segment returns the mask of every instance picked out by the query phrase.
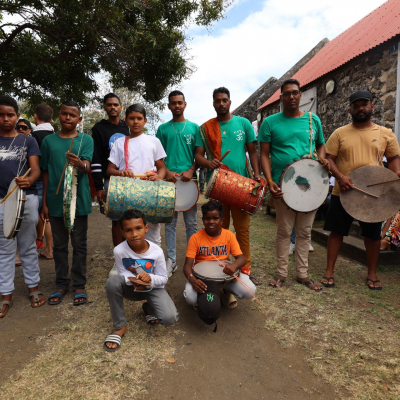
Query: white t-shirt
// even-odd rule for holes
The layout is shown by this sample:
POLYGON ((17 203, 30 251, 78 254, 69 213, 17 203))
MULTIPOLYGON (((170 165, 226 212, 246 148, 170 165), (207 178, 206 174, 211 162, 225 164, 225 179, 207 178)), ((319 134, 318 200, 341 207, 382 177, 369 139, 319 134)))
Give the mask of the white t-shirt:
POLYGON ((136 277, 136 275, 144 271, 150 275, 151 279, 151 289, 156 288, 164 288, 164 287, 168 280, 164 255, 162 249, 157 245, 147 240, 149 247, 145 253, 137 254, 131 249, 126 240, 114 248, 114 255, 119 275, 123 276, 127 285, 134 285, 127 277, 136 277))
MULTIPOLYGON (((129 169, 135 174, 143 174, 150 170, 154 170, 155 162, 166 157, 166 154, 160 140, 154 136, 142 134, 140 136, 129 139, 128 153, 129 155, 129 169)), ((115 141, 110 153, 109 161, 116 165, 117 168, 122 171, 126 169, 124 149, 125 137, 121 137, 115 141)))

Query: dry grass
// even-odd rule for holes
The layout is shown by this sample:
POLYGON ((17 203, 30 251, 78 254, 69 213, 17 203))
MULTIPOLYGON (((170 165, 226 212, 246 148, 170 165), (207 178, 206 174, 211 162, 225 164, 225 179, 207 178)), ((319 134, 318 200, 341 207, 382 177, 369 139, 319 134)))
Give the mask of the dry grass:
POLYGON ((146 390, 145 386, 152 363, 156 361, 161 363, 173 353, 172 347, 174 340, 171 331, 160 325, 155 327, 146 325, 140 303, 126 302, 126 314, 128 321, 128 335, 124 337, 121 349, 114 353, 108 353, 102 348, 105 337, 112 331, 112 323, 104 288, 105 281, 112 262, 111 258, 98 253, 94 257, 99 265, 105 266, 90 269, 87 288, 89 295, 90 304, 80 307, 74 307, 66 302, 61 304, 63 316, 69 323, 64 324, 53 334, 39 339, 43 344, 44 350, 36 359, 8 381, 1 389, 1 399, 40 399, 59 398, 74 399, 78 398, 93 399, 115 399, 136 398, 137 395, 146 390))
MULTIPOLYGON (((258 214, 252 218, 252 251, 253 267, 266 283, 257 294, 267 307, 265 328, 272 330, 284 348, 299 344, 306 348, 309 354, 307 358, 314 372, 328 381, 336 388, 345 387, 358 399, 400 399, 400 332, 399 291, 400 277, 399 270, 385 272, 381 269, 379 274, 385 289, 381 292, 370 291, 365 285, 366 267, 340 257, 336 267, 336 287, 316 294, 295 282, 294 265, 294 257, 291 256, 289 276, 283 288, 277 289, 266 287, 269 278, 275 274, 276 263, 274 242, 275 236, 275 222, 273 217, 258 214)), ((310 254, 310 276, 319 281, 325 271, 326 259, 326 248, 314 244, 316 252, 310 254)))

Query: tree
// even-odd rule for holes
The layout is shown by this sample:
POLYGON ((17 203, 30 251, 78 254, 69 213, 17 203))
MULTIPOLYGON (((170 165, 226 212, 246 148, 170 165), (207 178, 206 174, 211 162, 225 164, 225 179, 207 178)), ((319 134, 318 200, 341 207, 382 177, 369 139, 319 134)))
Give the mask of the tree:
POLYGON ((138 93, 149 102, 156 102, 163 98, 167 90, 189 76, 193 70, 188 59, 184 32, 191 23, 207 26, 222 17, 231 0, 51 0, 44 1, 31 0, 2 0, 0 6, 0 90, 26 100, 33 107, 44 100, 53 106, 66 99, 73 99, 82 105, 87 105, 91 96, 99 90, 95 75, 103 71, 109 72, 112 86, 138 93))

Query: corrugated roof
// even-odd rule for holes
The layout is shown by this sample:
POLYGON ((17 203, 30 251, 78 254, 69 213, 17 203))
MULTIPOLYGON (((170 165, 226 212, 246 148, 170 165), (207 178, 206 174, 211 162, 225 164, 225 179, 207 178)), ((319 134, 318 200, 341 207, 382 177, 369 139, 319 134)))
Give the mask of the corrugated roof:
MULTIPOLYGON (((298 80, 304 86, 312 82, 356 57, 383 43, 400 33, 400 0, 389 0, 365 17, 342 33, 326 45, 292 77, 298 80)), ((280 88, 261 106, 257 109, 263 108, 279 99, 280 93, 280 88)))

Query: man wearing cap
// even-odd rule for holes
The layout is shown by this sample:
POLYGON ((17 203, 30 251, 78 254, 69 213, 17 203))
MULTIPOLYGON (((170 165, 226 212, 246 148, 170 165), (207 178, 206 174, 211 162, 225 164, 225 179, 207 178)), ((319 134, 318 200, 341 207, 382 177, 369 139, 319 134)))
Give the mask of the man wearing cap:
MULTIPOLYGON (((382 160, 385 155, 388 161, 388 167, 400 177, 400 160, 399 156, 400 150, 397 140, 392 130, 375 124, 370 120, 374 109, 370 92, 365 90, 358 90, 350 96, 350 103, 349 112, 352 118, 352 123, 338 128, 331 136, 326 144, 327 159, 330 163, 330 169, 336 181, 332 194, 324 229, 331 232, 328 240, 327 257, 327 269, 321 282, 326 288, 335 286, 334 275, 334 268, 337 257, 343 242, 343 236, 347 236, 351 225, 354 219, 342 207, 339 196, 340 192, 353 189, 353 183, 348 174, 359 167, 370 165, 378 165, 383 166, 382 160)), ((375 223, 367 223, 359 221, 361 228, 367 255, 368 270, 366 284, 370 290, 382 290, 382 286, 377 276, 376 271, 380 249, 381 229, 381 222, 375 223)))

